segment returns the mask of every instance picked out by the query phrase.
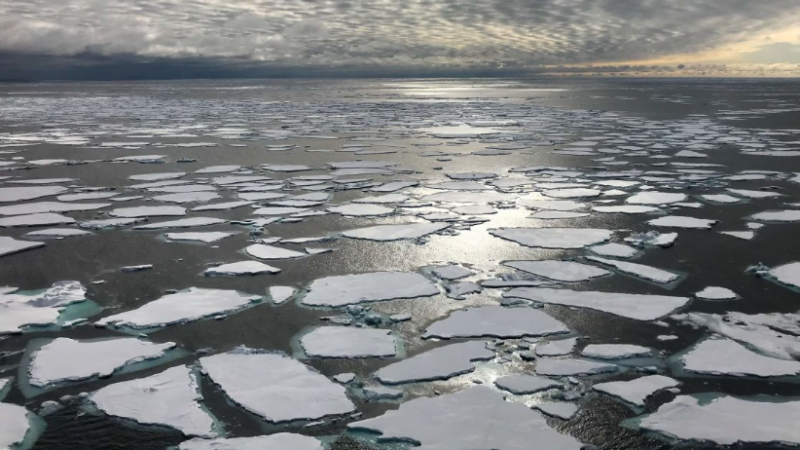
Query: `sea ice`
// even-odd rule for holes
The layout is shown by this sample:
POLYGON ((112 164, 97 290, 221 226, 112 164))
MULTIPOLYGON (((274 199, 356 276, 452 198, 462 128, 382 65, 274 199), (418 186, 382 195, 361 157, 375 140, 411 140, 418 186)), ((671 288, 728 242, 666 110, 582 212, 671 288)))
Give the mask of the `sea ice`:
POLYGON ((274 246, 261 244, 255 244, 245 248, 245 252, 249 255, 259 259, 268 260, 290 259, 308 256, 308 254, 299 252, 292 250, 274 246))
POLYGON ((608 243, 591 247, 588 249, 592 252, 599 255, 620 258, 630 258, 636 255, 637 251, 636 249, 623 244, 613 243, 608 243))
POLYGON ((557 281, 570 282, 587 281, 599 277, 605 276, 611 274, 608 271, 589 265, 568 261, 547 260, 543 261, 508 261, 501 263, 509 267, 549 279, 557 281))
POLYGON ((569 332, 568 328, 562 323, 540 310, 526 307, 518 308, 509 308, 498 306, 485 306, 454 311, 449 317, 436 322, 429 326, 423 337, 428 338, 436 337, 445 339, 479 337, 516 338, 526 336, 543 336, 569 332))
POLYGON ((191 218, 181 219, 170 221, 151 223, 143 225, 139 225, 134 227, 135 230, 152 230, 174 228, 186 228, 215 225, 225 223, 226 223, 226 220, 212 217, 193 217, 191 218))
POLYGON ((579 228, 501 228, 497 229, 490 229, 489 233, 497 237, 515 242, 525 246, 558 249, 575 249, 597 244, 607 241, 613 236, 613 231, 601 229, 579 228))
POLYGON ((139 207, 118 208, 108 212, 112 216, 122 218, 134 218, 156 216, 184 216, 186 213, 186 209, 179 206, 141 206, 139 207))
POLYGON ((320 441, 315 438, 298 434, 283 432, 265 436, 234 438, 204 439, 196 438, 191 440, 185 441, 178 446, 177 450, 325 450, 320 441))
POLYGON ((545 378, 531 375, 518 374, 506 376, 499 378, 494 382, 497 387, 501 389, 512 393, 516 395, 527 395, 546 390, 564 386, 560 382, 545 378))
POLYGON ((597 262, 614 268, 623 273, 658 283, 663 284, 669 283, 678 279, 679 275, 668 271, 645 265, 634 263, 603 258, 591 256, 587 256, 586 260, 597 262))
POLYGON ((302 300, 303 305, 336 307, 359 303, 431 296, 439 294, 439 289, 429 280, 420 274, 408 272, 374 272, 370 273, 327 277, 315 280, 309 287, 309 291, 302 300))
POLYGON ((568 376, 591 375, 616 371, 618 366, 611 364, 591 361, 578 359, 558 359, 545 358, 537 360, 535 369, 537 374, 548 376, 568 376))
POLYGON ((16 448, 15 445, 22 442, 28 433, 30 426, 28 415, 28 411, 24 407, 7 403, 0 403, 0 449, 9 450, 16 448))
POLYGON ((651 348, 636 345, 622 344, 592 344, 585 347, 580 355, 587 358, 608 360, 634 358, 644 358, 652 356, 653 352, 651 348))
POLYGON ((300 344, 307 356, 323 358, 356 358, 379 357, 394 357, 396 353, 396 339, 389 330, 334 326, 317 328, 301 337, 300 344))
POLYGON ((576 347, 578 339, 576 338, 570 338, 561 340, 551 341, 536 346, 534 351, 537 356, 563 356, 571 354, 576 347))
POLYGON ((486 348, 486 341, 469 341, 436 348, 389 365, 377 371, 375 375, 380 382, 387 384, 398 384, 437 380, 443 380, 474 371, 475 367, 474 363, 478 361, 492 360, 495 356, 495 351, 486 348))
POLYGON ((680 228, 709 229, 719 221, 711 219, 703 219, 684 216, 663 216, 658 218, 650 220, 647 223, 654 226, 680 228))
POLYGON ((729 289, 723 287, 709 286, 700 291, 695 293, 695 297, 702 300, 733 300, 738 298, 737 294, 729 289))
POLYGON ((206 243, 211 243, 216 242, 236 234, 237 233, 221 232, 184 232, 180 233, 165 233, 164 235, 167 240, 172 241, 190 241, 206 243))
POLYGON ((620 381, 594 384, 593 389, 619 398, 628 403, 640 408, 645 406, 645 401, 652 395, 660 391, 671 388, 677 387, 680 383, 672 378, 660 375, 651 375, 628 381, 620 381))
POLYGON ((41 242, 33 242, 17 240, 6 236, 0 236, 0 257, 20 252, 31 249, 45 246, 45 243, 41 242))
POLYGON ((800 288, 800 262, 794 262, 778 266, 769 270, 768 276, 783 284, 797 288, 800 288))
POLYGON ((225 264, 218 266, 209 268, 204 271, 205 276, 232 276, 257 275, 267 273, 278 273, 282 270, 256 261, 240 261, 240 262, 225 264))
POLYGON ((685 370, 689 372, 713 375, 746 376, 769 377, 794 376, 800 373, 800 362, 781 359, 765 356, 755 352, 732 340, 726 339, 705 339, 680 358, 685 370))

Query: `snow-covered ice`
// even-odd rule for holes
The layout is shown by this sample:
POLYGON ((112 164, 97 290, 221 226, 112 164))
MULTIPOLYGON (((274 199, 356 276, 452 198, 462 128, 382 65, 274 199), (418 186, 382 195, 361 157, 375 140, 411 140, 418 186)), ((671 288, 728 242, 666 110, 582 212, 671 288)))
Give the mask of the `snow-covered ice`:
POLYGON ((650 348, 637 345, 625 344, 592 344, 587 346, 582 350, 581 355, 587 358, 610 360, 618 359, 651 357, 654 351, 650 348))
POLYGON ((535 369, 537 374, 548 376, 568 376, 591 375, 617 371, 618 366, 606 363, 577 359, 561 359, 543 358, 537 360, 535 369))
POLYGON ((510 338, 528 336, 543 336, 569 332, 568 328, 562 323, 538 309, 524 307, 520 308, 507 308, 499 306, 484 306, 455 311, 448 317, 436 322, 429 326, 424 335, 425 338, 436 337, 446 339, 456 338, 485 337, 510 338))
POLYGON ((549 279, 557 281, 570 282, 587 281, 599 277, 605 276, 610 274, 610 272, 593 266, 570 261, 548 260, 541 261, 509 261, 503 262, 503 265, 549 279))
POLYGON ((684 368, 688 372, 712 375, 745 376, 770 377, 791 376, 800 374, 800 362, 775 358, 759 354, 730 339, 705 339, 680 358, 684 368))
POLYGON ((431 296, 439 294, 439 289, 429 280, 420 274, 407 272, 374 272, 370 273, 327 277, 315 280, 309 287, 309 291, 302 300, 303 305, 336 307, 359 303, 431 296))
POLYGON ((219 266, 209 268, 204 271, 205 276, 233 276, 256 275, 267 273, 279 273, 281 270, 263 263, 255 261, 240 261, 240 262, 224 264, 219 266))
POLYGON ((678 279, 679 275, 668 271, 641 264, 598 257, 588 256, 587 260, 610 266, 625 274, 631 275, 640 278, 658 283, 664 284, 669 283, 678 279))
POLYGON ((301 337, 299 343, 308 357, 331 358, 356 358, 379 357, 392 357, 396 355, 396 339, 391 331, 378 329, 333 326, 319 327, 301 337))
POLYGON ((638 407, 644 407, 647 398, 660 391, 676 387, 680 384, 677 380, 661 375, 651 375, 628 381, 621 381, 601 383, 593 385, 593 389, 619 398, 628 403, 638 407))
POLYGON ((613 231, 601 229, 579 228, 501 228, 488 230, 492 235, 530 247, 534 247, 558 249, 575 249, 597 244, 607 241, 613 236, 613 231))
POLYGON ((439 347, 389 365, 377 371, 375 375, 378 380, 387 384, 397 384, 448 379, 463 374, 471 372, 475 370, 474 362, 489 360, 495 358, 495 352, 486 347, 486 341, 469 341, 439 347))

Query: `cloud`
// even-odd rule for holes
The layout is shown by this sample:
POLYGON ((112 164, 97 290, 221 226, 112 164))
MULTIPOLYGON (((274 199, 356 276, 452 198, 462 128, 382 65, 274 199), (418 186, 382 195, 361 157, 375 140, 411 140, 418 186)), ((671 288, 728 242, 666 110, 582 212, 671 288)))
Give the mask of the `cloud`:
POLYGON ((704 0, 321 0, 47 0, 0 0, 0 52, 8 55, 51 56, 65 62, 72 57, 77 65, 86 55, 142 61, 218 60, 218 64, 260 64, 265 69, 283 70, 308 68, 392 70, 539 70, 546 66, 604 63, 653 59, 670 55, 705 51, 744 40, 758 33, 788 24, 800 17, 800 3, 795 0, 728 0, 716 2, 704 0))

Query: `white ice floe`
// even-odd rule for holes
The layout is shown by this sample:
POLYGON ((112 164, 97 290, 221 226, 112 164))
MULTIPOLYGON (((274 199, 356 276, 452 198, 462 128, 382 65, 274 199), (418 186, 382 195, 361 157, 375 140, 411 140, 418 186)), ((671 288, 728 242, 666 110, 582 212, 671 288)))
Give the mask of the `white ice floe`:
POLYGON ((449 265, 445 266, 439 266, 432 270, 432 273, 439 278, 446 280, 455 280, 467 277, 473 275, 472 271, 464 267, 456 265, 449 265))
POLYGON ((737 294, 729 289, 722 287, 713 286, 709 286, 698 292, 694 294, 696 298, 703 300, 734 300, 739 298, 737 294))
POLYGON ((644 407, 647 398, 660 391, 676 387, 680 384, 677 380, 661 375, 651 375, 628 381, 621 381, 601 383, 593 385, 593 389, 621 399, 624 401, 637 407, 644 407))
POLYGON ((28 233, 24 236, 31 238, 46 238, 61 239, 69 237, 92 235, 92 233, 84 230, 67 228, 49 228, 51 229, 39 230, 28 233))
POLYGON ((557 211, 561 211, 565 212, 569 211, 573 211, 585 208, 586 204, 568 200, 554 200, 544 199, 539 195, 530 195, 528 196, 519 198, 517 201, 517 205, 531 209, 536 209, 557 211))
POLYGON ((690 313, 677 317, 692 325, 705 327, 710 331, 740 342, 764 355, 787 360, 792 360, 800 358, 800 325, 800 315, 794 314, 762 314, 750 315, 734 312, 730 312, 724 316, 704 313, 690 313))
POLYGON ((569 338, 560 340, 552 341, 542 344, 536 346, 534 351, 537 356, 564 356, 572 353, 577 345, 578 338, 569 338))
POLYGON ((259 259, 268 260, 290 259, 308 256, 309 254, 274 246, 262 244, 255 244, 245 248, 245 252, 249 255, 259 259))
POLYGON ((390 411, 379 417, 349 424, 347 428, 373 431, 381 434, 378 441, 410 441, 418 443, 420 450, 457 450, 472 449, 529 450, 533 442, 537 447, 552 450, 580 450, 584 445, 572 437, 561 434, 550 428, 542 416, 521 403, 505 401, 502 394, 486 387, 478 386, 460 392, 430 398, 420 397, 400 405, 399 409, 390 411))
POLYGON ((618 366, 613 364, 577 359, 561 359, 543 358, 537 360, 535 370, 537 374, 548 376, 569 376, 592 375, 617 371, 618 366))
POLYGON ((679 228, 702 229, 709 229, 719 221, 711 219, 703 219, 685 216, 671 216, 664 216, 648 221, 647 223, 654 226, 679 228))
POLYGON ((356 409, 353 403, 347 398, 345 388, 329 379, 315 370, 285 355, 265 353, 240 348, 228 353, 201 358, 200 363, 204 371, 226 394, 235 403, 255 414, 271 422, 284 422, 298 420, 314 420, 328 416, 346 414, 356 409))
POLYGON ((721 231, 720 234, 728 235, 734 237, 745 240, 752 240, 755 236, 755 232, 751 231, 721 231))
POLYGON ((582 350, 581 355, 587 358, 610 360, 619 359, 652 357, 653 351, 651 348, 635 345, 625 344, 592 344, 587 346, 582 350))
POLYGON ((526 395, 563 386, 560 382, 546 378, 537 376, 521 374, 500 377, 494 383, 499 389, 507 391, 517 395, 526 395))
POLYGON ((219 194, 212 192, 188 192, 186 193, 178 193, 155 196, 154 195, 153 200, 162 202, 183 204, 184 203, 203 203, 220 198, 219 194))
POLYGON ((660 233, 657 231, 652 231, 645 233, 638 233, 624 239, 627 242, 637 246, 650 246, 669 247, 674 244, 678 237, 678 233, 674 232, 670 233, 660 233))
POLYGON ((455 338, 484 337, 511 338, 527 336, 543 336, 569 332, 568 328, 562 323, 538 309, 524 307, 520 308, 509 308, 498 306, 486 306, 454 311, 449 317, 431 324, 422 337, 429 338, 433 337, 447 339, 455 338))
POLYGON ((21 443, 25 438, 30 428, 29 414, 26 408, 14 404, 4 403, 0 403, 0 449, 9 450, 16 448, 15 445, 21 443))
POLYGON ((738 203, 743 200, 740 198, 725 194, 705 194, 700 196, 702 199, 712 203, 725 204, 731 204, 738 203))
POLYGON ((142 206, 138 207, 118 208, 109 212, 110 215, 114 217, 125 218, 133 218, 159 216, 184 216, 186 213, 186 209, 179 206, 142 206))
POLYGON ((778 266, 769 270, 768 276, 783 284, 797 288, 800 288, 800 262, 794 262, 778 266))
POLYGON ((533 405, 532 408, 550 416, 559 418, 563 420, 569 420, 578 412, 578 406, 569 402, 557 401, 555 402, 541 403, 533 405))
POLYGON ((409 196, 401 194, 388 194, 380 196, 365 197, 353 200, 354 203, 366 203, 381 204, 400 203, 404 202, 410 198, 409 196))
POLYGON ((542 195, 552 198, 558 198, 562 199, 567 198, 585 198, 596 197, 602 194, 600 190, 588 188, 567 188, 565 189, 552 189, 544 191, 542 195))
POLYGON ((522 298, 542 303, 591 309, 637 320, 656 320, 670 314, 683 307, 690 302, 691 298, 670 296, 638 294, 618 293, 587 291, 575 291, 562 289, 540 288, 517 288, 504 293, 502 297, 511 298, 522 298))
POLYGON ((7 202, 13 202, 29 200, 45 197, 57 195, 67 192, 67 188, 60 186, 37 186, 35 187, 0 187, 0 203, 7 202))
POLYGON ((783 196, 783 194, 775 192, 770 191, 754 190, 750 190, 734 189, 730 188, 726 190, 731 193, 740 197, 755 199, 771 198, 783 196))
POLYGON ((469 341, 436 348, 389 365, 377 371, 375 375, 380 382, 387 384, 398 384, 437 380, 443 380, 474 371, 475 367, 474 363, 478 361, 492 360, 495 356, 495 351, 486 348, 486 341, 469 341))
POLYGON ((679 275, 668 271, 646 265, 597 257, 591 256, 587 256, 587 260, 610 266, 625 274, 631 275, 640 278, 650 281, 662 284, 669 283, 678 279, 679 275))
POLYGON ((181 233, 165 233, 164 236, 168 241, 188 241, 192 242, 213 243, 234 235, 237 233, 223 232, 183 232, 181 233))
POLYGON ((656 205, 669 204, 686 201, 687 197, 684 193, 670 193, 651 191, 642 191, 644 192, 639 192, 624 201, 629 204, 648 205, 656 205))
POLYGON ((663 405, 654 413, 637 419, 639 427, 663 434, 669 437, 685 441, 699 441, 728 446, 745 443, 754 444, 769 444, 800 445, 800 429, 795 425, 800 414, 800 401, 750 400, 723 395, 717 395, 711 398, 680 395, 668 404, 663 405))
POLYGON ((622 258, 631 258, 637 254, 637 250, 634 248, 623 244, 613 243, 604 244, 590 247, 589 250, 594 253, 603 256, 622 258))
POLYGON ((613 231, 602 229, 578 228, 500 228, 498 229, 490 229, 489 233, 497 237, 515 242, 525 246, 532 247, 563 249, 575 249, 597 244, 607 241, 613 236, 613 231))
POLYGON ((369 273, 327 277, 315 280, 309 287, 309 291, 302 300, 303 305, 337 307, 351 304, 409 298, 425 297, 439 294, 439 289, 429 280, 420 274, 407 272, 375 272, 369 273))
POLYGON ((587 281, 599 277, 605 276, 610 274, 610 272, 593 266, 570 261, 546 260, 541 261, 507 261, 501 264, 509 267, 549 279, 557 281, 570 282, 587 281))
POLYGON ((100 209, 112 205, 109 203, 72 203, 50 202, 34 202, 0 207, 0 215, 7 216, 28 214, 51 213, 57 213, 77 211, 87 211, 100 209))
POLYGON ((416 186, 420 183, 416 181, 394 181, 372 188, 371 191, 374 192, 395 192, 406 188, 416 186))
POLYGON ((201 397, 197 378, 188 366, 178 366, 149 377, 112 384, 93 393, 90 398, 100 410, 109 415, 129 419, 141 424, 169 426, 176 429, 188 436, 213 437, 217 434, 213 429, 214 421, 200 406, 201 397))
POLYGON ((182 177, 187 174, 184 172, 166 172, 162 173, 152 173, 132 175, 127 178, 137 181, 153 181, 170 180, 182 177))
POLYGON ((358 204, 354 203, 352 204, 341 205, 330 207, 329 206, 328 211, 346 216, 362 217, 381 216, 393 214, 395 209, 382 206, 370 204, 358 204))
POLYGON ((345 231, 342 232, 342 236, 354 239, 360 239, 378 241, 392 241, 406 239, 417 239, 441 231, 450 227, 450 224, 436 223, 409 223, 411 224, 389 225, 382 225, 345 231))
POLYGON ((150 359, 155 359, 165 355, 167 351, 177 346, 171 342, 158 344, 134 338, 127 338, 90 341, 80 341, 67 338, 57 338, 43 346, 32 354, 28 371, 30 384, 42 387, 62 382, 83 380, 95 377, 105 377, 128 365, 150 359))
POLYGON ((211 173, 224 173, 233 172, 239 170, 242 166, 234 165, 220 165, 216 166, 209 166, 202 169, 197 170, 196 173, 204 174, 211 173))
POLYGON ((192 211, 198 212, 207 211, 224 211, 238 208, 250 205, 253 203, 249 201, 231 201, 233 202, 214 203, 216 204, 203 205, 192 208, 192 211))
POLYGON ((315 438, 298 434, 288 433, 283 432, 265 436, 234 438, 204 439, 196 438, 191 440, 185 441, 178 446, 176 450, 325 450, 320 441, 315 438))
POLYGON ((769 377, 792 376, 800 374, 800 362, 781 359, 765 356, 755 352, 732 340, 726 339, 705 339, 680 358, 684 368, 688 372, 712 375, 745 376, 769 377))
POLYGON ((540 210, 542 211, 537 211, 531 214, 529 218, 545 220, 562 219, 571 219, 576 218, 585 217, 590 215, 590 213, 579 212, 561 211, 556 211, 540 210))
POLYGON ((243 294, 233 290, 208 289, 193 287, 175 294, 169 294, 148 303, 137 309, 113 315, 99 320, 96 324, 105 326, 110 325, 141 329, 153 328, 172 324, 189 322, 212 316, 234 312, 249 306, 260 299, 258 295, 243 294))
POLYGON ((23 227, 42 226, 73 224, 75 219, 56 213, 41 213, 37 214, 32 214, 7 217, 0 219, 0 227, 23 227))
POLYGON ((396 339, 390 331, 378 329, 335 326, 317 328, 301 337, 299 343, 308 357, 331 358, 356 358, 379 357, 392 357, 396 355, 396 339))
POLYGON ((41 242, 33 242, 18 240, 5 236, 0 236, 0 257, 20 252, 31 249, 45 246, 45 243, 41 242))
POLYGON ((660 211, 658 207, 643 205, 623 205, 601 206, 594 205, 591 211, 603 213, 614 213, 637 214, 645 214, 660 211))
POLYGON ((782 210, 780 211, 767 211, 755 214, 750 217, 752 220, 768 222, 795 222, 800 221, 800 210, 782 210))
POLYGON ((271 286, 268 290, 269 295, 271 299, 274 304, 281 304, 293 297, 296 291, 295 287, 287 286, 271 286))
POLYGON ((151 223, 143 225, 139 225, 134 227, 135 230, 151 230, 175 228, 186 228, 215 225, 225 223, 226 223, 226 220, 212 217, 194 217, 190 218, 161 222, 151 223))
POLYGON ((267 273, 278 273, 282 270, 256 261, 241 261, 239 262, 231 263, 209 268, 204 271, 205 276, 233 276, 256 275, 267 273))
POLYGON ((80 228, 98 230, 110 228, 117 228, 141 222, 145 220, 144 218, 118 218, 116 219, 105 219, 79 222, 78 225, 80 228))

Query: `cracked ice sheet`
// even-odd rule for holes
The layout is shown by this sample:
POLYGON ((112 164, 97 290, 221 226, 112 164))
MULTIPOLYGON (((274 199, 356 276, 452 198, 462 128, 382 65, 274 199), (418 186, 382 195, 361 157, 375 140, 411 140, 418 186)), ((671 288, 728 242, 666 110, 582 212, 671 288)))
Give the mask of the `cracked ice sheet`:
POLYGON ((30 427, 30 423, 28 417, 28 412, 24 407, 7 403, 0 403, 0 449, 12 449, 12 446, 23 441, 30 427))
POLYGON ((45 243, 41 242, 32 242, 17 240, 10 237, 0 236, 0 257, 20 252, 31 249, 45 246, 45 243))
POLYGON ((570 282, 586 281, 611 274, 611 272, 593 266, 570 261, 548 260, 540 261, 508 261, 501 263, 509 267, 549 279, 557 281, 570 282))
POLYGON ((549 427, 543 417, 521 403, 506 402, 502 394, 485 387, 479 386, 456 393, 430 398, 418 398, 402 404, 398 410, 388 412, 379 417, 349 424, 347 428, 373 431, 382 434, 378 441, 409 440, 420 443, 418 450, 482 450, 486 449, 505 450, 529 450, 533 442, 539 448, 551 450, 579 450, 583 445, 574 438, 559 433, 549 427))
POLYGON ((639 378, 629 381, 622 381, 601 383, 593 385, 593 389, 621 399, 628 403, 638 407, 644 407, 647 398, 660 391, 671 388, 676 387, 680 384, 677 380, 661 375, 652 375, 639 378))
POLYGON ((308 357, 329 358, 357 358, 380 357, 394 357, 397 352, 396 348, 397 344, 396 339, 389 330, 381 329, 330 326, 317 328, 301 337, 299 343, 308 357))
POLYGON ((177 323, 184 323, 198 320, 215 315, 231 313, 245 308, 260 300, 260 296, 240 293, 232 290, 208 289, 193 287, 175 294, 169 294, 146 304, 137 309, 110 316, 97 321, 97 325, 105 326, 126 327, 137 329, 145 329, 159 327, 177 323))
POLYGON ((473 372, 475 368, 474 362, 489 360, 495 358, 495 351, 486 348, 487 341, 471 341, 458 343, 436 348, 384 367, 376 372, 375 377, 384 384, 398 384, 438 380, 444 380, 467 373, 473 372))
POLYGON ((284 422, 296 420, 314 420, 329 416, 345 414, 354 411, 355 407, 346 395, 346 389, 313 369, 285 355, 264 353, 240 347, 232 352, 201 358, 200 363, 207 374, 226 394, 235 403, 270 422, 284 422))
POLYGON ((742 443, 762 444, 781 443, 800 446, 800 427, 797 427, 797 417, 800 417, 800 401, 762 401, 742 399, 717 393, 712 399, 682 395, 677 397, 671 402, 662 406, 654 413, 635 419, 635 423, 641 428, 657 432, 676 439, 709 442, 719 445, 732 445, 742 443))
POLYGON ((576 249, 605 242, 613 236, 613 231, 603 229, 575 228, 501 228, 488 230, 490 234, 500 238, 515 242, 524 246, 557 249, 576 249))
POLYGON ((177 366, 150 377, 112 384, 95 392, 90 397, 97 407, 108 415, 130 419, 142 424, 159 425, 168 426, 179 430, 187 436, 214 437, 217 433, 213 430, 214 420, 199 406, 201 398, 197 379, 188 366, 177 366))
POLYGON ((197 438, 191 440, 185 441, 178 446, 177 450, 325 450, 320 441, 314 438, 298 434, 288 433, 277 433, 266 436, 247 437, 239 438, 223 438, 210 440, 197 438))
POLYGON ((646 265, 597 257, 591 256, 587 256, 587 260, 610 266, 625 274, 631 275, 646 280, 662 284, 666 284, 678 279, 679 275, 668 271, 646 265))
POLYGON ((315 280, 309 287, 309 291, 302 300, 302 304, 310 306, 323 306, 336 307, 360 303, 432 296, 439 294, 439 289, 429 280, 420 274, 408 272, 375 272, 371 273, 327 277, 315 280))
POLYGON ((735 341, 727 339, 706 339, 690 349, 688 353, 681 357, 681 362, 687 372, 714 375, 772 377, 791 376, 800 374, 800 362, 774 358, 762 355, 748 349, 735 341))
POLYGON ((562 323, 540 310, 526 307, 518 308, 509 308, 498 306, 485 306, 455 311, 448 317, 430 325, 423 336, 425 338, 440 338, 444 339, 478 337, 517 338, 527 336, 543 336, 569 332, 568 328, 562 323))
POLYGON ((385 242, 406 239, 417 239, 441 231, 450 227, 448 224, 426 223, 409 223, 411 224, 389 225, 382 225, 345 231, 340 234, 345 237, 355 239, 360 239, 385 242))
POLYGON ((618 293, 587 291, 576 291, 561 289, 539 288, 516 288, 504 293, 503 298, 519 298, 526 299, 541 303, 591 309, 637 320, 649 321, 659 319, 672 313, 688 304, 692 299, 684 297, 638 294, 618 293))
POLYGON ((57 338, 33 353, 29 370, 30 384, 41 387, 63 382, 84 380, 90 378, 108 376, 127 365, 146 360, 159 358, 165 355, 167 351, 175 347, 175 343, 158 344, 133 338, 126 338, 95 341, 79 341, 67 338, 57 338))

